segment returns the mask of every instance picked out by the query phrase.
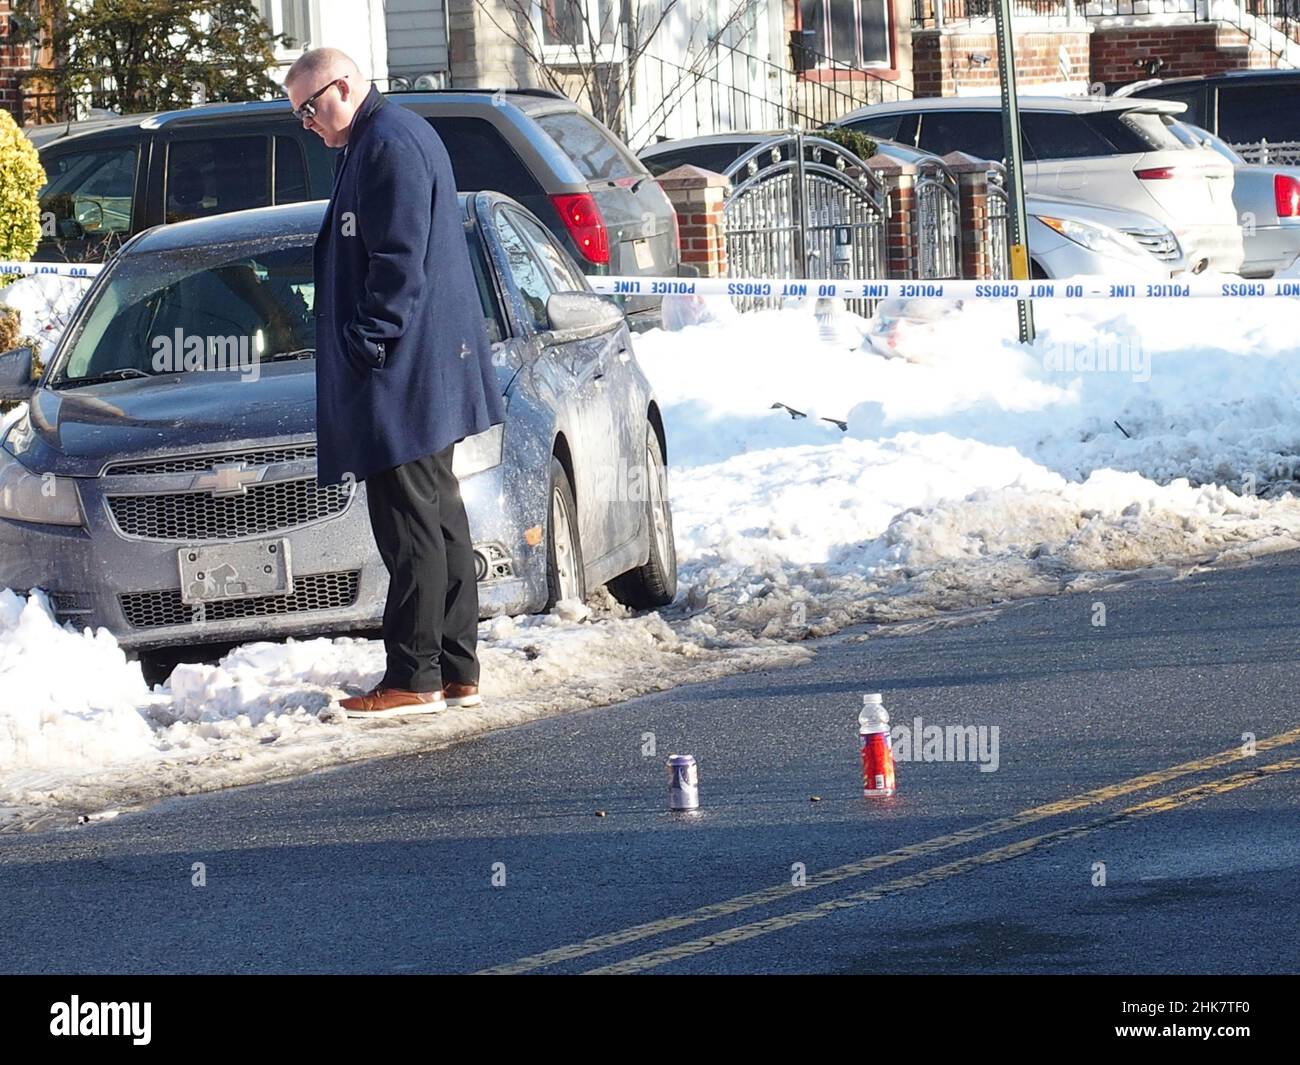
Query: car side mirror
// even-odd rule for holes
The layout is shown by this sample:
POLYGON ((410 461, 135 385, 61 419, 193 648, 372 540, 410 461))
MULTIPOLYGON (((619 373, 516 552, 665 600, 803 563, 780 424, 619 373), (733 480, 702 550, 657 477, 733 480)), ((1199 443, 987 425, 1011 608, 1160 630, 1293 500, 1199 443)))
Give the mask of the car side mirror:
POLYGON ((546 308, 551 327, 550 343, 590 338, 611 331, 624 323, 624 311, 608 297, 590 292, 563 292, 550 295, 547 301, 546 308))
POLYGON ((75 208, 75 220, 84 232, 98 232, 103 226, 103 206, 97 201, 89 200, 76 201, 75 208))
POLYGON ((0 354, 0 401, 19 401, 26 400, 34 389, 33 371, 34 367, 34 350, 29 347, 20 347, 0 354))
POLYGON ((677 276, 684 278, 698 278, 702 275, 698 264, 684 263, 679 262, 677 270, 677 276))

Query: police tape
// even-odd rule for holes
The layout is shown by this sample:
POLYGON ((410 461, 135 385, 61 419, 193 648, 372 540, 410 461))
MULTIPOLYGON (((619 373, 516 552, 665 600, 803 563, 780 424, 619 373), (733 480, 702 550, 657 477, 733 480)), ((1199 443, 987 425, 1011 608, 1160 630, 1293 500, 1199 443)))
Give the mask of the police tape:
POLYGON ((741 297, 862 299, 921 298, 974 300, 1065 299, 1269 298, 1300 297, 1300 278, 1259 280, 1218 277, 1193 277, 1163 281, 1131 280, 1119 281, 1098 276, 1081 276, 1052 280, 953 280, 835 279, 679 278, 588 276, 588 280, 595 292, 611 295, 709 295, 741 297))
POLYGON ((0 275, 49 275, 88 278, 96 276, 104 269, 104 263, 60 263, 38 262, 0 262, 0 275))
MULTIPOLYGON (((587 279, 594 291, 609 295, 712 295, 736 297, 866 299, 919 298, 976 300, 1045 299, 1300 298, 1300 278, 1251 280, 1221 276, 1180 278, 1165 281, 1121 280, 1089 275, 1050 280, 988 280, 948 279, 928 281, 888 279, 834 279, 693 278, 589 275, 587 279)), ((92 278, 105 269, 103 263, 0 262, 0 275, 46 275, 92 278)))

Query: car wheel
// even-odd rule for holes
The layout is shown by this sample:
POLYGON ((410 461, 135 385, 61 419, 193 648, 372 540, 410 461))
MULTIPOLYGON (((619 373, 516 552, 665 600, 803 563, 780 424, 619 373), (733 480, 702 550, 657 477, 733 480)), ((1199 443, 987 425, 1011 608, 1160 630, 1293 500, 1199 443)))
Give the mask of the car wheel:
POLYGON ((547 577, 547 598, 545 610, 549 612, 560 599, 586 599, 586 590, 582 551, 579 536, 576 504, 567 473, 558 459, 552 455, 550 466, 550 490, 548 496, 547 577))
POLYGON ((665 462, 658 438, 652 426, 647 426, 645 453, 647 471, 646 516, 650 537, 649 558, 645 564, 615 578, 608 585, 611 594, 624 605, 637 609, 651 609, 672 603, 677 591, 677 566, 665 462))

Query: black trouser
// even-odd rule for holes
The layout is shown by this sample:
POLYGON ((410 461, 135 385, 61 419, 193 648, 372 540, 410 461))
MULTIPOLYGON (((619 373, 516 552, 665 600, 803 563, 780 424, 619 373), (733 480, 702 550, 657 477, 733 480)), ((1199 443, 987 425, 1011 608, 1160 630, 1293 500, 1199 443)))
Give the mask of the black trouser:
POLYGON ((382 627, 388 660, 382 686, 417 692, 437 691, 446 683, 478 684, 479 677, 476 642, 479 607, 474 558, 465 508, 452 469, 453 447, 375 474, 366 479, 367 500, 373 534, 390 579, 382 627))

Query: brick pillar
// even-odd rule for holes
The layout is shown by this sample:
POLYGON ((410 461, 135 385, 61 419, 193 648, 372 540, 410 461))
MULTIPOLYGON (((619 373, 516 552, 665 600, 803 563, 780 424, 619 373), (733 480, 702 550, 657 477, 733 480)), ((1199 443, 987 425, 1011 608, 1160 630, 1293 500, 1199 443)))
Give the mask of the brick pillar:
POLYGON ((32 49, 29 43, 9 38, 11 6, 11 0, 0 0, 0 106, 7 110, 21 123, 23 116, 22 88, 19 74, 32 66, 32 49))
POLYGON ((960 152, 952 152, 942 158, 958 181, 960 225, 959 230, 960 260, 960 276, 969 279, 988 279, 996 275, 995 265, 992 260, 990 243, 988 198, 990 162, 960 152))
POLYGON ((696 266, 701 277, 724 277, 727 271, 723 209, 725 199, 730 190, 730 181, 722 175, 690 165, 682 165, 660 176, 658 182, 670 200, 678 217, 681 263, 696 266))
POLYGON ((886 221, 886 270, 889 278, 908 279, 915 277, 916 268, 914 252, 915 226, 915 184, 917 167, 878 153, 866 162, 869 168, 877 173, 885 186, 890 215, 886 221))

